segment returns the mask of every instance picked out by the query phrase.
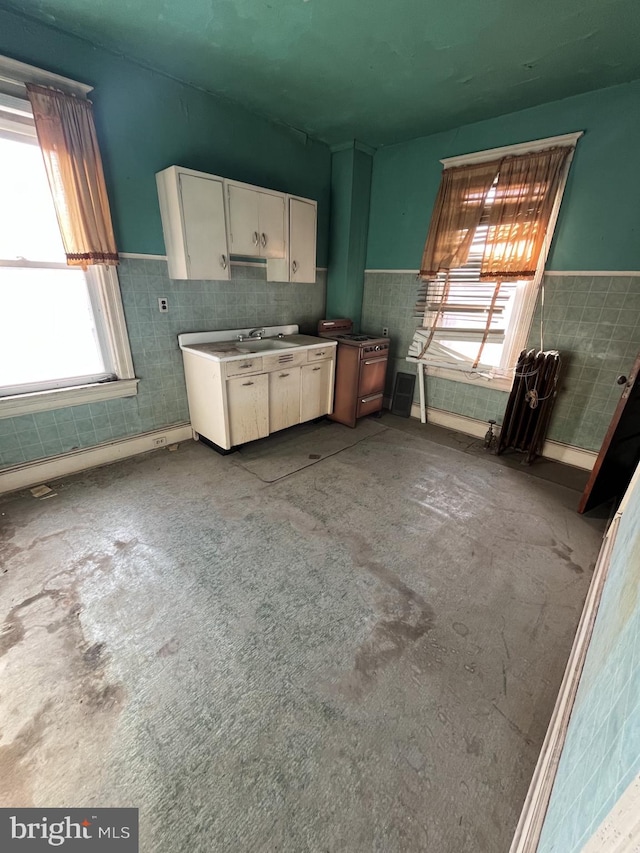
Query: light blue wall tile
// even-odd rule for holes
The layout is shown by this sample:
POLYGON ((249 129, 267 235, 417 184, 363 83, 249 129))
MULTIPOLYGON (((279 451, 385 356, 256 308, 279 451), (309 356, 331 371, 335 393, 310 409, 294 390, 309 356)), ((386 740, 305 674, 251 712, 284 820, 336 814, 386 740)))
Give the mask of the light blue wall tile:
MULTIPOLYGON (((558 349, 563 357, 563 369, 559 391, 548 433, 549 439, 591 450, 599 449, 620 396, 620 389, 615 380, 618 375, 628 373, 640 346, 640 277, 546 275, 545 280, 545 349, 558 349)), ((416 274, 367 273, 365 277, 362 319, 363 330, 376 332, 388 325, 392 343, 392 368, 389 372, 387 394, 391 391, 396 371, 415 372, 415 368, 404 360, 419 320, 413 317, 413 306, 417 289, 416 274)), ((470 417, 501 422, 508 394, 481 385, 477 396, 457 391, 465 384, 429 376, 427 380, 427 398, 430 406, 470 417)), ((536 348, 540 346, 539 325, 541 308, 538 304, 527 346, 536 348)))
POLYGON ((266 268, 234 264, 230 282, 173 281, 168 277, 166 261, 152 259, 123 259, 118 270, 135 371, 140 380, 138 396, 0 420, 0 468, 11 466, 116 439, 189 421, 181 354, 176 340, 179 333, 261 325, 298 324, 303 331, 314 332, 325 311, 326 271, 318 270, 316 284, 271 283, 266 281, 266 268), (156 304, 159 295, 169 299, 169 312, 161 315, 156 304))

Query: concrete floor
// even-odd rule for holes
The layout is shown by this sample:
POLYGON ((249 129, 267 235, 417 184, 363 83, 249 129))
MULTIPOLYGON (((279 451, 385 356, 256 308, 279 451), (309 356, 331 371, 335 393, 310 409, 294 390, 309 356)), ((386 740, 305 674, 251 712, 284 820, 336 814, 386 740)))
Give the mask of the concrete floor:
POLYGON ((54 483, 55 496, 37 500, 28 491, 0 503, 1 554, 0 715, 0 805, 139 806, 142 853, 358 851, 507 852, 555 699, 601 538, 604 522, 576 515, 578 492, 453 445, 457 441, 387 416, 373 433, 363 427, 357 444, 335 451, 335 423, 297 431, 261 443, 267 458, 272 440, 284 458, 302 440, 321 456, 328 441, 332 456, 268 484, 244 468, 241 454, 222 457, 199 443, 184 443, 177 452, 161 451, 54 483))

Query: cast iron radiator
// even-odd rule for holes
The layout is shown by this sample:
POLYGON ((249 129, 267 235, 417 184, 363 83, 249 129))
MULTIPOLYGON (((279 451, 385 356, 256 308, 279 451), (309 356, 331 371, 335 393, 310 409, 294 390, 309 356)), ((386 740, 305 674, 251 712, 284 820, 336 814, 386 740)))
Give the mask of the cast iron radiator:
POLYGON ((526 461, 529 465, 541 452, 556 395, 561 362, 559 351, 548 351, 522 350, 516 367, 514 383, 507 403, 496 454, 501 454, 505 449, 512 448, 526 452, 526 461))

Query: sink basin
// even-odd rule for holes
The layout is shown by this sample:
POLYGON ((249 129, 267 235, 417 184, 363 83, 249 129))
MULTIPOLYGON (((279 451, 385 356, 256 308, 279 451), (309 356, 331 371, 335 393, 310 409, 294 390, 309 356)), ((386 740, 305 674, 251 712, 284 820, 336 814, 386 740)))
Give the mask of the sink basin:
POLYGON ((271 350, 288 349, 295 347, 295 344, 279 339, 263 339, 261 340, 248 341, 239 342, 236 346, 239 351, 245 353, 254 353, 267 351, 271 350))

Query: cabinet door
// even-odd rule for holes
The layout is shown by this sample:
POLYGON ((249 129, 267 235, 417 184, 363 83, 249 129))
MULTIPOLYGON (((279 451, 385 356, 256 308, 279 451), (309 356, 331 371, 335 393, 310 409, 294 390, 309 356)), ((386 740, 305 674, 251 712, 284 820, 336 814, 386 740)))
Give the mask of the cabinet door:
POLYGON ((260 255, 264 258, 285 258, 285 201, 284 196, 259 192, 259 220, 260 242, 260 255))
POLYGON ((188 279, 205 280, 230 279, 225 221, 223 185, 222 181, 180 173, 179 180, 184 233, 187 255, 188 279))
POLYGON ((268 374, 258 374, 251 376, 241 376, 227 380, 227 403, 231 446, 235 446, 267 436, 269 432, 268 374))
POLYGON ((300 423, 300 389, 301 367, 291 367, 277 370, 269 374, 269 429, 271 433, 300 423))
POLYGON ((290 260, 290 281, 315 283, 316 279, 316 205, 311 203, 292 198, 289 200, 290 236, 289 256, 290 260))
POLYGON ((259 191, 236 186, 232 184, 227 186, 228 194, 229 210, 230 250, 233 254, 247 256, 260 256, 261 247, 260 241, 259 200, 260 195, 259 191))
POLYGON ((326 360, 321 362, 306 365, 301 368, 301 396, 300 421, 303 422, 317 418, 329 413, 332 409, 333 371, 333 360, 326 360))

